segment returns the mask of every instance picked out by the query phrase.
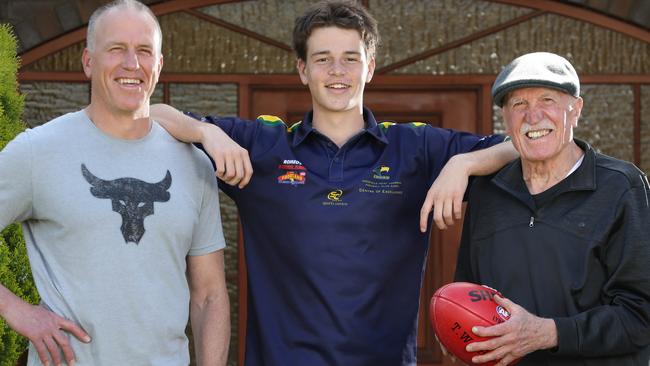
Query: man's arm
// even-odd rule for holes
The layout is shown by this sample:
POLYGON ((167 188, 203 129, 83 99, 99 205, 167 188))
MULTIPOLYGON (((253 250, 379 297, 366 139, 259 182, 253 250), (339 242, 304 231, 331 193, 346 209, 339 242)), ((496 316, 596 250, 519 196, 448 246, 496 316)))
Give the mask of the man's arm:
POLYGON ((225 282, 223 249, 209 254, 198 256, 189 256, 187 260, 188 264, 188 280, 190 288, 190 317, 196 352, 196 357, 198 366, 219 365, 226 365, 230 333, 229 300, 225 282))
POLYGON ((462 213, 462 202, 465 191, 468 185, 469 176, 479 176, 491 174, 497 171, 509 162, 519 157, 518 153, 511 142, 504 142, 485 149, 455 155, 447 162, 429 190, 421 209, 420 220, 420 230, 425 233, 427 229, 428 216, 433 208, 433 218, 438 228, 442 230, 453 224, 455 219, 460 221, 462 213))
POLYGON ((230 185, 242 188, 248 184, 251 178, 253 171, 248 152, 228 136, 225 132, 215 125, 199 121, 184 114, 169 105, 161 104, 155 104, 150 107, 151 117, 159 123, 173 136, 178 140, 190 143, 201 143, 205 150, 215 163, 217 177, 230 185))
POLYGON ((49 364, 50 356, 55 366, 61 364, 60 349, 63 353, 66 362, 70 365, 74 365, 74 354, 69 342, 66 332, 71 334, 83 342, 90 342, 90 336, 73 322, 69 321, 40 306, 31 305, 18 297, 5 287, 0 284, 0 314, 11 328, 31 341, 36 349, 40 360, 45 365, 49 364))

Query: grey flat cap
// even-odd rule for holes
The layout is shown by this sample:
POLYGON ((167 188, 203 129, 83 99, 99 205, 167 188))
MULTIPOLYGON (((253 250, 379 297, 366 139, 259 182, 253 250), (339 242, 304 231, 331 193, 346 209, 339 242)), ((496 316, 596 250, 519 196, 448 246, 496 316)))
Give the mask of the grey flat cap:
POLYGON ((515 59, 502 70, 497 77, 493 85, 492 90, 493 101, 497 106, 502 107, 504 98, 510 91, 521 88, 532 87, 546 87, 560 90, 578 98, 580 91, 580 86, 579 79, 575 70, 571 64, 564 58, 556 54, 544 52, 537 52, 523 55, 515 59))

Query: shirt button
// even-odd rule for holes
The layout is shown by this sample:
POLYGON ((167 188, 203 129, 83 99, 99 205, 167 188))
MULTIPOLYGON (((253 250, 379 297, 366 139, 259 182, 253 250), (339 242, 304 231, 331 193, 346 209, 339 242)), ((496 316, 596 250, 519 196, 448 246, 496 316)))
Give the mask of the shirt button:
POLYGON ((327 145, 328 147, 332 147, 333 145, 333 143, 332 142, 328 142, 327 145))
POLYGON ((336 157, 335 159, 334 157, 334 162, 338 163, 340 160, 340 158, 336 157))

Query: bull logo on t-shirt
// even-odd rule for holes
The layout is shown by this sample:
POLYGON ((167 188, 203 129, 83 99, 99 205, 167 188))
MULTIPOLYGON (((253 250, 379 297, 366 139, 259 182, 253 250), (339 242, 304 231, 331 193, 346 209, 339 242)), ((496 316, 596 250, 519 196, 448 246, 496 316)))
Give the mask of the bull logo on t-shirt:
POLYGON ((167 202, 170 198, 169 190, 172 180, 169 170, 161 181, 156 183, 150 183, 134 178, 120 178, 113 180, 104 180, 95 176, 82 163, 81 168, 84 178, 91 186, 90 191, 93 196, 100 199, 110 199, 112 203, 112 209, 121 215, 122 219, 121 232, 126 243, 132 242, 138 244, 145 232, 144 223, 144 218, 154 214, 154 202, 167 202))

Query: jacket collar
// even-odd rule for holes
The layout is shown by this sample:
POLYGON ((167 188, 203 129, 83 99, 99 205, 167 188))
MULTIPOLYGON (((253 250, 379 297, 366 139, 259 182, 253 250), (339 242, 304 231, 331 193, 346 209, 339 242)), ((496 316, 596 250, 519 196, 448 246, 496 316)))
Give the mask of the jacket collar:
MULTIPOLYGON (((569 179, 569 185, 567 191, 596 190, 596 153, 588 143, 578 139, 574 139, 575 142, 585 153, 583 161, 576 171, 571 174, 567 179, 569 179)), ((497 186, 515 196, 527 204, 533 203, 532 198, 523 179, 521 161, 521 159, 517 159, 504 167, 492 178, 492 182, 497 186)))
MULTIPOLYGON (((295 147, 301 144, 311 133, 319 133, 312 127, 313 115, 313 110, 306 113, 302 121, 295 124, 289 128, 289 133, 293 132, 292 146, 295 147)), ((368 108, 364 107, 363 110, 363 116, 365 123, 364 133, 369 135, 381 142, 387 144, 388 140, 385 135, 385 131, 378 124, 373 114, 368 108)))

